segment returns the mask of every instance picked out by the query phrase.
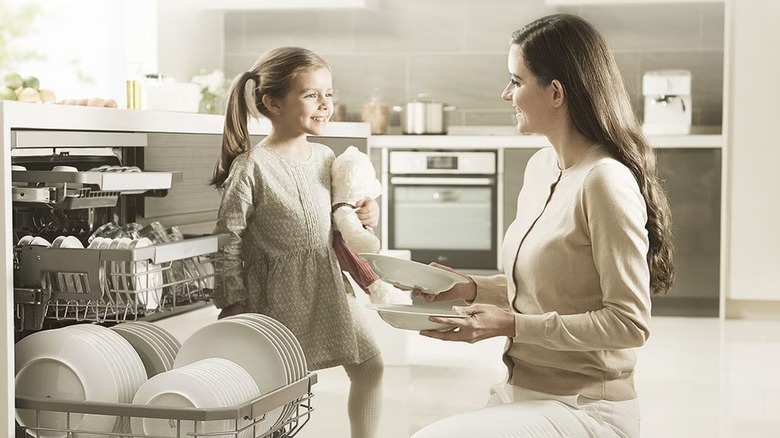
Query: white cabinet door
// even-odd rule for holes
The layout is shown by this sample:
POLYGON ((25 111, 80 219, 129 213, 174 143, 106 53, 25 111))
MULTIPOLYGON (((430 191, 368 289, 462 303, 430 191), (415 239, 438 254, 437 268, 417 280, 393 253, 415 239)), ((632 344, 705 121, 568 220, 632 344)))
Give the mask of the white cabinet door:
POLYGON ((777 18, 780 14, 780 2, 768 2, 764 0, 731 0, 727 7, 727 42, 730 46, 727 51, 728 78, 731 85, 727 93, 728 152, 727 185, 729 204, 726 223, 728 240, 726 275, 727 285, 726 296, 731 299, 764 300, 780 300, 780 283, 777 278, 780 267, 780 197, 777 193, 780 157, 777 126, 780 119, 779 93, 775 83, 780 74, 780 62, 775 54, 780 41, 780 28, 777 24, 777 18))

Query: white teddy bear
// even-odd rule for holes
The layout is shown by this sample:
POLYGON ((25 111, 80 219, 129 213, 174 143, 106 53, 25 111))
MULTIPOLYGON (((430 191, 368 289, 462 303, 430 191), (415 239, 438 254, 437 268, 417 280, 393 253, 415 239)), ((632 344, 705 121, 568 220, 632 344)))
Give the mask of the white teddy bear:
MULTIPOLYGON (((357 258, 356 254, 365 253, 377 253, 381 245, 379 240, 374 234, 372 230, 364 227, 357 215, 355 206, 358 201, 367 198, 375 199, 380 196, 382 191, 381 186, 369 157, 353 146, 349 146, 344 152, 335 158, 331 170, 332 211, 334 222, 334 229, 340 232, 347 248, 353 252, 353 257, 357 258)), ((375 303, 395 304, 400 303, 411 303, 410 295, 377 278, 372 284, 367 286, 370 302, 375 303)))

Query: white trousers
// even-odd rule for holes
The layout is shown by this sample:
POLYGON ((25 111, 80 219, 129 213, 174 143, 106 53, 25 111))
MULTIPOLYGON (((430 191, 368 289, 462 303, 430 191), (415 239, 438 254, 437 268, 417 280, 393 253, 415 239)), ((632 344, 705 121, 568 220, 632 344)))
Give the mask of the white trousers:
POLYGON ((559 396, 528 390, 505 383, 491 387, 491 396, 485 408, 445 418, 426 427, 414 434, 411 438, 564 438, 637 438, 639 434, 639 404, 637 399, 617 402, 590 399, 580 396, 559 396))

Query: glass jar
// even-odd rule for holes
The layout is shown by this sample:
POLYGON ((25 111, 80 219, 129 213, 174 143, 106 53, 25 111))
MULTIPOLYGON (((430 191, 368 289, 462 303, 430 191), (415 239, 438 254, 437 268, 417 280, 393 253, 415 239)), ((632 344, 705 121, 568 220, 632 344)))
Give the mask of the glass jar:
POLYGON ((367 102, 362 105, 361 120, 370 124, 370 128, 371 134, 386 134, 387 132, 389 121, 389 106, 378 97, 374 96, 367 102))

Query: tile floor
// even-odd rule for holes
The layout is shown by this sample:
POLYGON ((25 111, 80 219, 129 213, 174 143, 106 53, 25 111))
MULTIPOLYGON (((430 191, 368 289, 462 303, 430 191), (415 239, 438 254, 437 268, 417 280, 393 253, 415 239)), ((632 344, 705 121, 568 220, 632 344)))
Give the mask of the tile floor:
MULTIPOLYGON (((780 436, 780 321, 748 320, 720 320, 707 318, 657 317, 653 320, 653 334, 645 347, 640 349, 636 383, 642 402, 642 438, 779 438, 780 436)), ((505 370, 498 359, 504 341, 493 339, 474 344, 446 343, 418 336, 410 332, 406 339, 405 366, 386 366, 384 383, 384 406, 378 438, 406 438, 422 426, 448 415, 479 408, 484 404, 489 386, 502 379, 505 370)), ((348 380, 342 368, 317 371, 319 381, 314 387, 314 411, 309 422, 296 437, 301 438, 349 438, 346 404, 348 380)), ((168 328, 181 338, 188 336, 188 324, 179 322, 168 328)), ((392 332, 379 329, 376 336, 383 337, 392 332)))

